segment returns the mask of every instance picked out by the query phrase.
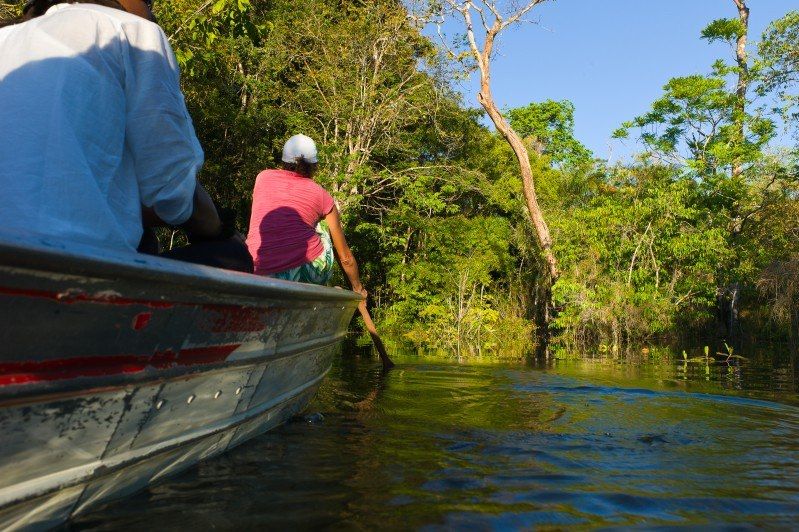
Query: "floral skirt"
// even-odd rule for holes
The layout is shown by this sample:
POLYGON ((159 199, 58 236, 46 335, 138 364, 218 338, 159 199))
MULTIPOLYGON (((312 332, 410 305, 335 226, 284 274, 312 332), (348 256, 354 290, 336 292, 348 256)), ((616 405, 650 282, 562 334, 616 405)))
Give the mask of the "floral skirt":
POLYGON ((316 228, 324 249, 320 255, 312 261, 290 269, 275 273, 269 274, 268 277, 298 282, 324 285, 328 282, 332 274, 334 261, 333 247, 329 232, 319 224, 316 228))

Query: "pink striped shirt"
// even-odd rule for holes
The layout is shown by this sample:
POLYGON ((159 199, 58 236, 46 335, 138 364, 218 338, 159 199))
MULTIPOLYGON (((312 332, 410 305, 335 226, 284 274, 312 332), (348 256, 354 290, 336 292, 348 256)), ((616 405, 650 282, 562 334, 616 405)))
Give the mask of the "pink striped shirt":
POLYGON ((323 252, 323 246, 315 228, 318 222, 333 210, 335 204, 330 194, 311 179, 287 170, 264 170, 257 176, 253 194, 253 202, 247 244, 254 261, 254 274, 263 275, 280 272, 312 261, 323 252))

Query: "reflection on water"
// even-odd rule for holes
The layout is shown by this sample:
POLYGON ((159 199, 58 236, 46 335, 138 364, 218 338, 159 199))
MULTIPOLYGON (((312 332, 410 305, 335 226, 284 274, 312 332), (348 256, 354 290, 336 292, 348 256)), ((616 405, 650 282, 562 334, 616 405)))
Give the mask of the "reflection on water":
POLYGON ((790 359, 763 355, 729 366, 689 363, 660 354, 556 360, 544 366, 457 363, 440 358, 396 357, 397 367, 383 377, 377 360, 351 350, 339 358, 309 411, 323 414, 288 424, 150 490, 87 515, 72 525, 77 529, 100 530, 122 528, 169 530, 196 527, 224 529, 333 526, 351 528, 490 528, 580 525, 586 526, 747 524, 788 527, 799 521, 799 411, 794 366, 790 359))
POLYGON ((720 394, 730 394, 740 397, 749 397, 799 405, 799 360, 780 349, 747 349, 740 352, 746 357, 727 359, 720 353, 715 356, 705 357, 701 348, 696 348, 684 353, 675 353, 667 349, 657 349, 616 354, 565 356, 555 361, 553 369, 560 374, 589 379, 595 384, 605 382, 613 385, 628 386, 639 385, 655 389, 677 389, 689 392, 720 394))

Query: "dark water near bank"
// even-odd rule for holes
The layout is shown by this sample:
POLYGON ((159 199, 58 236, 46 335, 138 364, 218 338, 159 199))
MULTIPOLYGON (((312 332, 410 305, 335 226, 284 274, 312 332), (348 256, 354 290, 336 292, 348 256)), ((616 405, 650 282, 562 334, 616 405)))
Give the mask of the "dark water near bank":
POLYGON ((792 527, 799 523, 799 405, 796 361, 773 352, 751 353, 738 365, 689 363, 663 352, 622 356, 598 355, 555 360, 537 367, 532 364, 459 363, 449 358, 397 357, 398 366, 383 377, 376 360, 352 349, 340 356, 309 411, 318 415, 288 424, 150 490, 87 515, 72 525, 76 529, 182 530, 323 527, 352 529, 441 528, 503 529, 520 527, 701 525, 792 527))

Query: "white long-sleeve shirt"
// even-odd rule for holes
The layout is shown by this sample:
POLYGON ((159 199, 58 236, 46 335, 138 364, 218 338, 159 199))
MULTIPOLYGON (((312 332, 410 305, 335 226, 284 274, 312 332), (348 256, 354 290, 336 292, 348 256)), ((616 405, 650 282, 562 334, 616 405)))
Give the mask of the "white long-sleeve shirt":
POLYGON ((175 57, 162 30, 155 24, 121 10, 90 4, 57 4, 40 17, 0 30, 0 233, 31 233, 108 248, 136 249, 142 233, 141 205, 152 207, 162 220, 172 224, 184 223, 192 213, 196 175, 204 159, 179 87, 179 73, 175 57))

